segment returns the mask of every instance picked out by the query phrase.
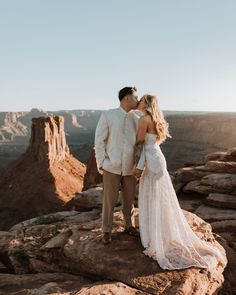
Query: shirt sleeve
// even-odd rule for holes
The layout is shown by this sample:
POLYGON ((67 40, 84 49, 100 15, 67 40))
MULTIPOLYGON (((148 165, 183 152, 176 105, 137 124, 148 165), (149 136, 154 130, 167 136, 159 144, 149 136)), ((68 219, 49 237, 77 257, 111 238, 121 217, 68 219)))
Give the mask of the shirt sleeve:
POLYGON ((136 168, 140 170, 144 170, 146 158, 145 157, 145 146, 143 143, 141 154, 137 165, 136 168))
POLYGON ((102 166, 103 162, 105 158, 106 150, 106 139, 107 141, 109 131, 108 126, 107 120, 104 111, 101 115, 96 128, 95 135, 95 153, 98 171, 102 166))

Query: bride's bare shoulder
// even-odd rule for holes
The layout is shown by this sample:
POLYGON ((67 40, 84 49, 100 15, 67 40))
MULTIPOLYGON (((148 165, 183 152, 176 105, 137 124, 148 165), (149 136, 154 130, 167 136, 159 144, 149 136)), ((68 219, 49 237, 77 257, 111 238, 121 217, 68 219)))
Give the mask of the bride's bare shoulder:
POLYGON ((152 121, 152 119, 150 115, 149 114, 146 114, 142 115, 140 119, 141 119, 145 122, 148 123, 152 121))
POLYGON ((142 117, 143 120, 147 120, 151 118, 152 117, 148 114, 144 114, 139 118, 141 119, 142 117))
POLYGON ((143 116, 144 118, 143 117, 144 122, 143 120, 144 124, 145 124, 147 125, 149 130, 151 131, 149 132, 153 132, 154 131, 155 133, 156 128, 155 130, 155 125, 152 118, 150 114, 144 114, 143 116))
POLYGON ((149 121, 149 120, 147 115, 142 115, 139 120, 139 124, 143 124, 142 125, 144 124, 147 125, 149 121))

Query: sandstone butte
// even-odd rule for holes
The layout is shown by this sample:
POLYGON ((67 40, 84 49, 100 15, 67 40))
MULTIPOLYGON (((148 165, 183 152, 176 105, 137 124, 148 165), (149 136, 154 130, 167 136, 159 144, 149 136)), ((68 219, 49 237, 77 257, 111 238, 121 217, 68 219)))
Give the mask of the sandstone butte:
POLYGON ((18 159, 12 162, 2 171, 0 179, 0 229, 7 229, 18 222, 30 218, 52 212, 63 210, 63 207, 76 193, 81 191, 83 187, 83 182, 86 166, 71 155, 66 140, 64 129, 64 118, 61 116, 51 116, 47 117, 32 118, 31 135, 28 148, 18 159))

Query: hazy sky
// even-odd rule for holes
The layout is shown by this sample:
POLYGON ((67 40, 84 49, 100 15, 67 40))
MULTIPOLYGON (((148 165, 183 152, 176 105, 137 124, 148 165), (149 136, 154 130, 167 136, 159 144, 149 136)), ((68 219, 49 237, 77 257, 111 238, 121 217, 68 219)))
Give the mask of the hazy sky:
POLYGON ((138 94, 150 93, 158 96, 160 107, 164 110, 195 110, 218 111, 236 111, 236 0, 230 0, 92 0, 0 0, 0 111, 26 111, 35 107, 47 110, 74 109, 105 109, 116 107, 119 103, 117 95, 119 89, 127 85, 135 85, 138 89, 138 94))

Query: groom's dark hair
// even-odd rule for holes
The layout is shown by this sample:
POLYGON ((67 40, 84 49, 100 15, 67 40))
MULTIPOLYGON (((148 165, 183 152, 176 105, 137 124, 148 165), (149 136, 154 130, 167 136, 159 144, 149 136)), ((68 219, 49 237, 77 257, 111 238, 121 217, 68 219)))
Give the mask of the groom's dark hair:
POLYGON ((134 87, 126 87, 122 88, 119 92, 119 100, 121 101, 126 95, 133 94, 134 91, 137 91, 137 88, 133 86, 134 87))

